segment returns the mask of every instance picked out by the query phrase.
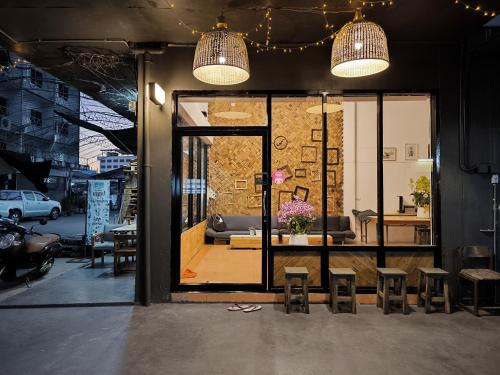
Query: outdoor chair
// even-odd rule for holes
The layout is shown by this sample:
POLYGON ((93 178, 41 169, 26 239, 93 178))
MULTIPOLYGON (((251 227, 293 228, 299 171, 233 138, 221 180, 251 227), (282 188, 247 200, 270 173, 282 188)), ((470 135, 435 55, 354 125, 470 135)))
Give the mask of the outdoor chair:
POLYGON ((100 252, 101 258, 101 264, 104 264, 104 254, 113 252, 114 248, 114 233, 112 230, 119 227, 124 224, 105 224, 103 232, 96 233, 92 236, 92 240, 91 247, 92 245, 91 258, 91 266, 94 267, 95 265, 95 257, 97 252, 100 252))
POLYGON ((462 307, 467 308, 462 302, 463 298, 463 281, 470 281, 473 285, 472 295, 473 309, 473 313, 479 317, 479 302, 481 290, 480 287, 489 286, 491 291, 491 297, 494 302, 495 296, 495 285, 500 282, 500 273, 494 271, 494 259, 492 251, 487 246, 466 246, 459 248, 459 256, 461 265, 461 269, 458 275, 459 279, 459 303, 462 307))

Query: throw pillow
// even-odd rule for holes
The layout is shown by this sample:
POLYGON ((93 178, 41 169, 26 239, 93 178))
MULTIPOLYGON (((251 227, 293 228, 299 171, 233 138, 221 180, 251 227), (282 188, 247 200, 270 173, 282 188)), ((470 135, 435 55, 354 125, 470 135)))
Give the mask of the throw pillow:
POLYGON ((217 232, 222 232, 226 230, 226 224, 223 218, 220 214, 216 214, 213 219, 212 228, 217 232))

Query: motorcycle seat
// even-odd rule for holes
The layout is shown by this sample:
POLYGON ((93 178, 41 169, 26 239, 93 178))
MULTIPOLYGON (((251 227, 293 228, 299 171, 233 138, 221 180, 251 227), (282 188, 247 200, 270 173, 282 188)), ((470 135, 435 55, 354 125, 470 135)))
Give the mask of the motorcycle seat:
POLYGON ((41 251, 45 247, 50 244, 58 241, 59 240, 59 236, 54 234, 45 234, 41 236, 32 236, 31 238, 27 239, 26 240, 26 252, 29 253, 35 253, 41 251))

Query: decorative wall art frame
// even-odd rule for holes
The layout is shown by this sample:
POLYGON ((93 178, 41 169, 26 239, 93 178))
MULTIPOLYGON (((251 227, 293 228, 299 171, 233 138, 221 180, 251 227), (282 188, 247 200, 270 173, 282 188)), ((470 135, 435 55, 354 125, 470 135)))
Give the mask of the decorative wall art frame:
POLYGON ((301 157, 301 162, 306 163, 315 163, 317 160, 317 147, 315 146, 302 146, 301 157))
POLYGON ((278 150, 283 150, 287 147, 288 143, 288 141, 286 137, 282 136, 277 136, 276 138, 275 136, 273 143, 274 147, 278 150))
POLYGON ((306 202, 309 194, 309 188, 304 187, 300 186, 297 185, 293 193, 294 197, 295 197, 305 202, 306 202))
POLYGON ((395 147, 385 147, 383 150, 383 161, 396 161, 397 159, 397 148, 395 147))
POLYGON ((327 165, 338 165, 339 163, 339 148, 327 148, 327 165))
POLYGON ((262 195, 260 194, 255 194, 251 195, 248 195, 247 198, 247 208, 251 209, 254 208, 258 208, 262 207, 262 195))
POLYGON ((239 180, 235 180, 235 190, 247 190, 248 188, 247 180, 241 179, 239 180))
POLYGON ((286 177, 285 176, 285 181, 293 177, 293 172, 289 165, 286 165, 279 168, 277 169, 283 171, 285 173, 286 177))
POLYGON ((298 178, 306 178, 307 176, 307 169, 303 168, 296 168, 295 171, 295 177, 298 178))
POLYGON ((224 192, 220 193, 220 201, 222 205, 233 205, 234 203, 234 193, 232 192, 224 192))
POLYGON ((317 168, 311 168, 310 171, 310 178, 312 182, 316 182, 321 181, 321 169, 317 168))
POLYGON ((414 143, 410 144, 405 144, 405 160, 413 161, 418 159, 418 144, 412 144, 414 143))
POLYGON ((327 181, 327 187, 335 189, 336 185, 337 185, 336 172, 335 170, 328 170, 326 171, 327 181))
POLYGON ((311 129, 311 141, 314 142, 322 142, 322 129, 311 129))
POLYGON ((256 193, 261 192, 262 192, 263 178, 263 174, 261 173, 257 173, 255 174, 254 175, 254 188, 256 193))
POLYGON ((278 193, 278 209, 280 209, 282 204, 284 203, 291 202, 293 199, 293 191, 289 191, 281 190, 278 193))

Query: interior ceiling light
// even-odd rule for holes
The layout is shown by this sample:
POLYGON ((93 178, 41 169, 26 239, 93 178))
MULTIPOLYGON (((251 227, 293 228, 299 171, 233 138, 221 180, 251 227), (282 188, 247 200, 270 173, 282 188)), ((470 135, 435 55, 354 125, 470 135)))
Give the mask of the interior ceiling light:
POLYGON ((219 16, 215 29, 214 29, 203 34, 198 41, 196 48, 193 66, 193 75, 199 80, 206 83, 216 85, 232 85, 241 83, 249 79, 249 63, 247 49, 244 40, 240 34, 228 30, 228 26, 223 16, 219 16))
MULTIPOLYGON (((332 103, 328 103, 324 105, 324 112, 327 113, 333 113, 341 111, 343 109, 342 104, 332 103)), ((323 106, 321 105, 316 105, 310 107, 306 109, 306 112, 312 114, 322 114, 323 110, 323 106)))
POLYGON ((336 76, 343 77, 359 77, 366 76, 378 73, 388 68, 389 64, 389 56, 386 36, 383 30, 378 24, 364 20, 360 9, 356 9, 354 20, 344 25, 338 33, 333 43, 331 59, 331 73, 336 76))
POLYGON ((238 111, 220 111, 222 112, 217 112, 214 114, 216 117, 228 119, 244 119, 252 117, 250 113, 238 111))

